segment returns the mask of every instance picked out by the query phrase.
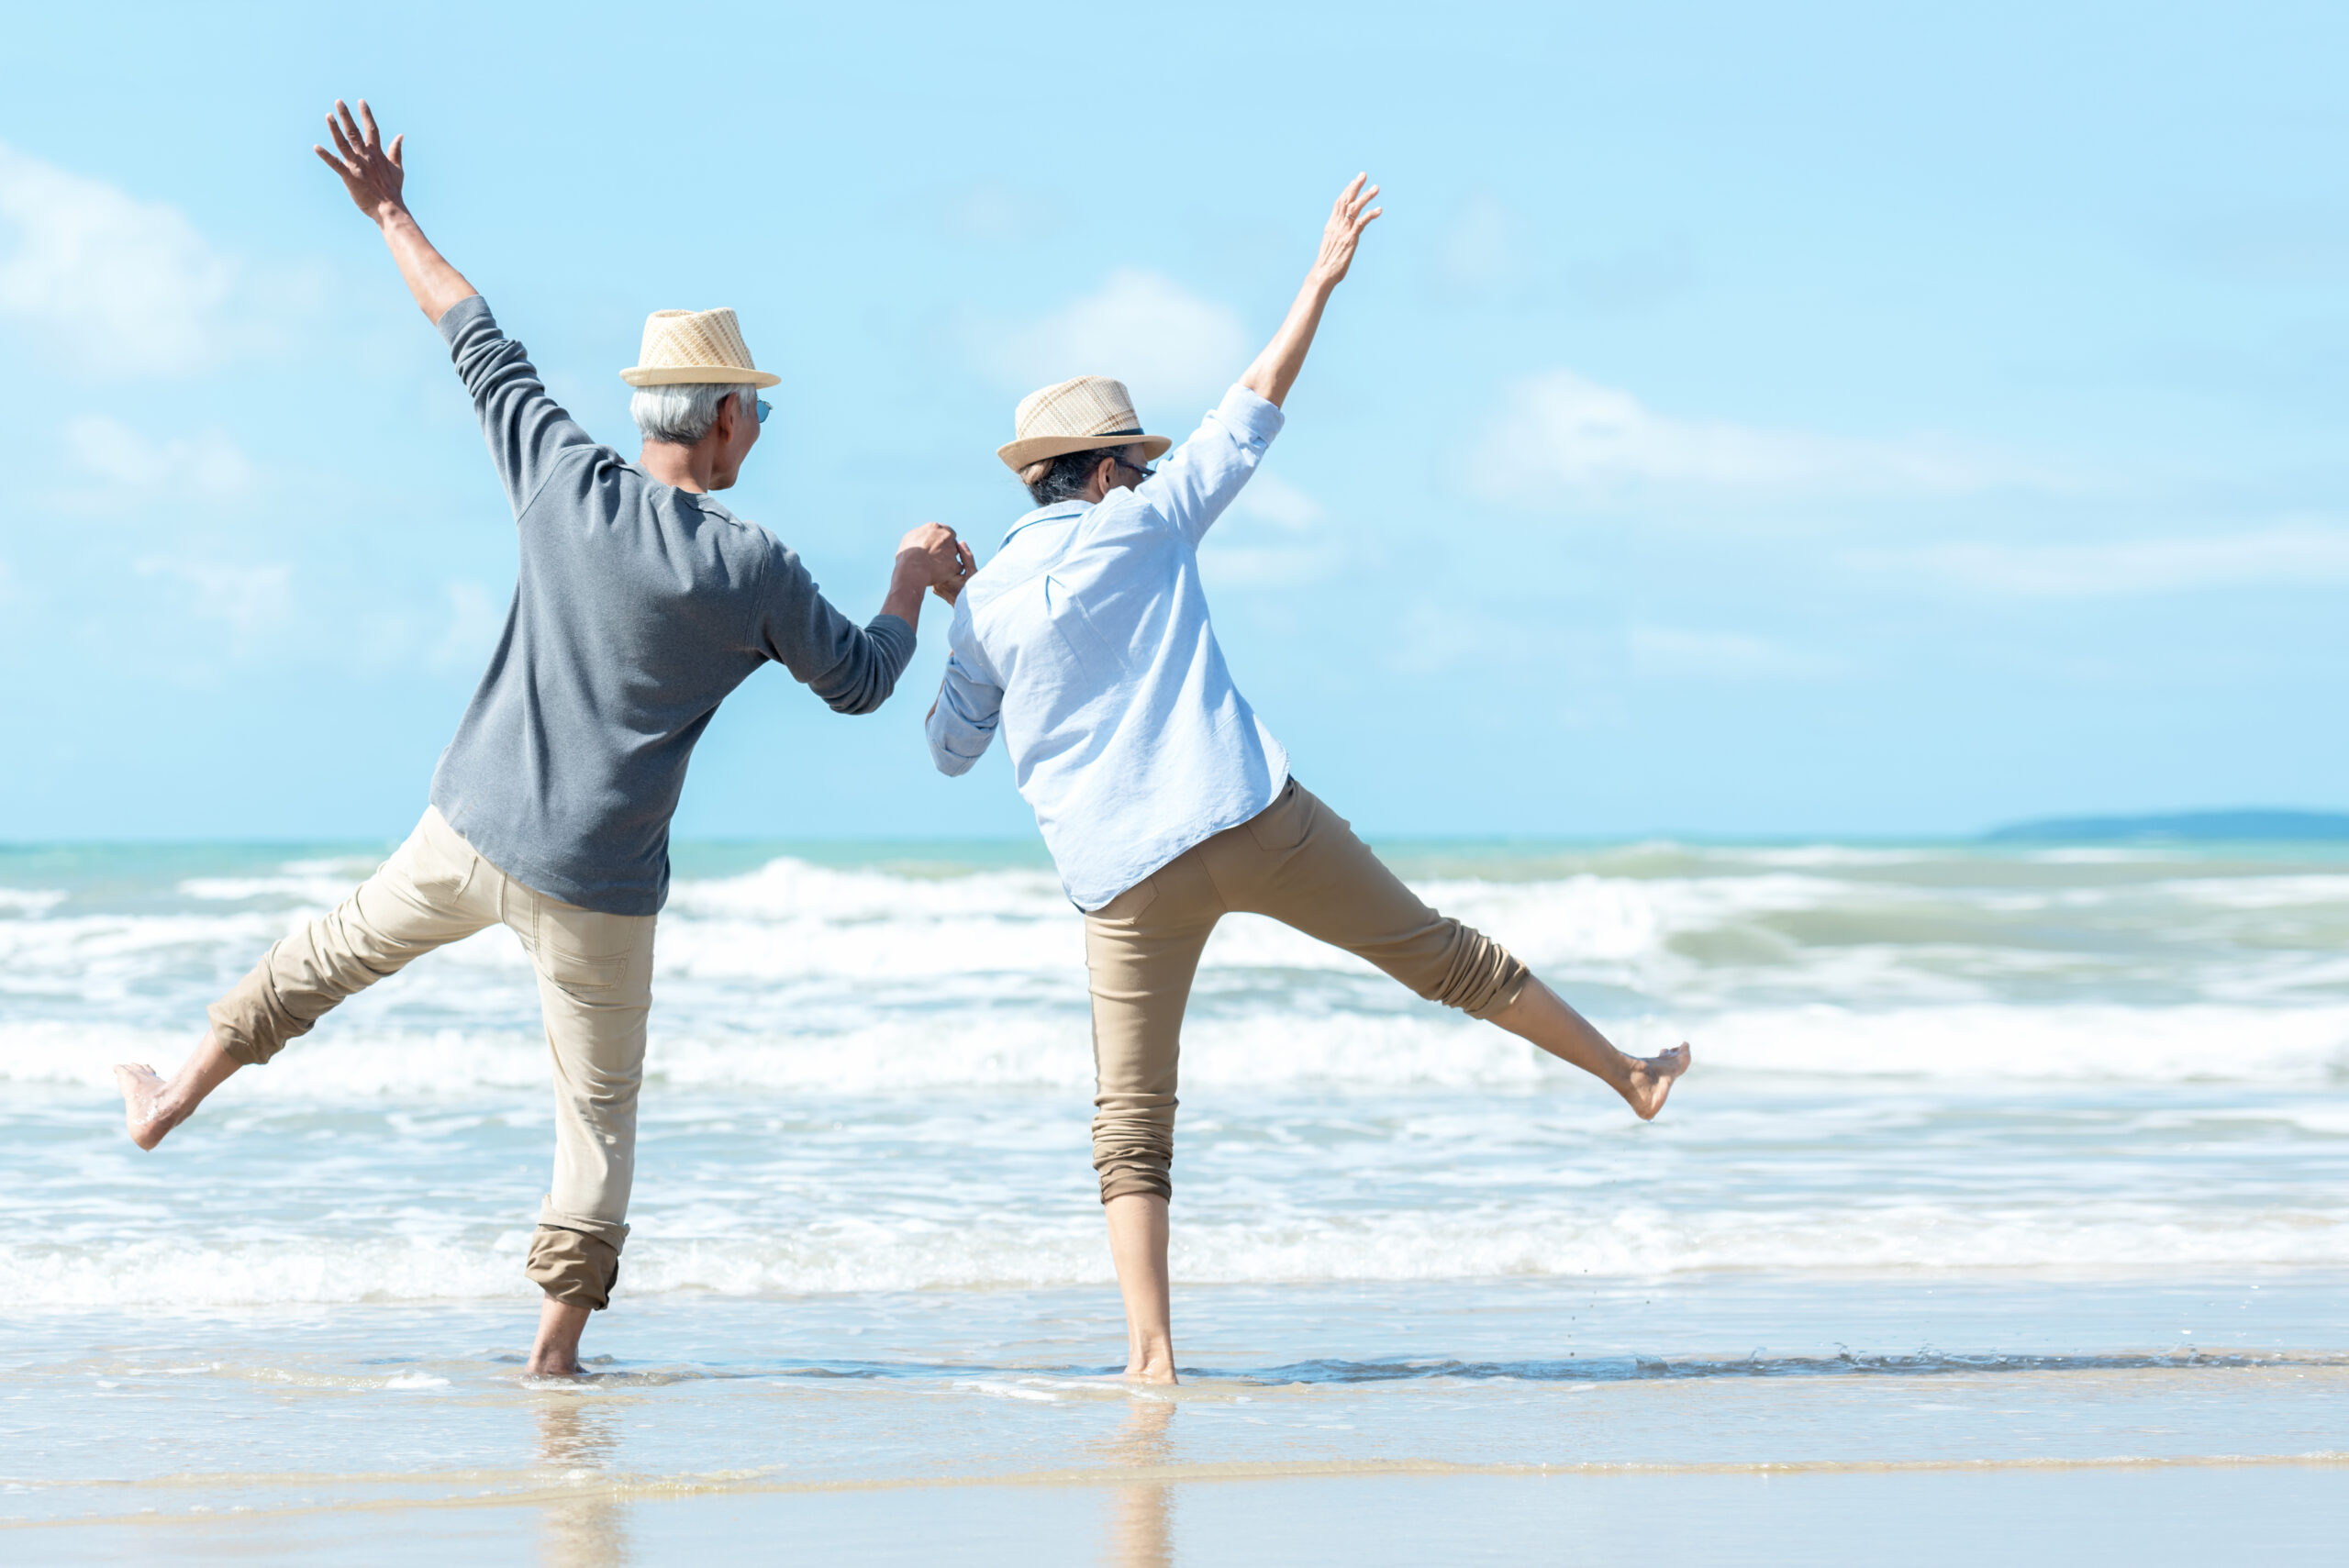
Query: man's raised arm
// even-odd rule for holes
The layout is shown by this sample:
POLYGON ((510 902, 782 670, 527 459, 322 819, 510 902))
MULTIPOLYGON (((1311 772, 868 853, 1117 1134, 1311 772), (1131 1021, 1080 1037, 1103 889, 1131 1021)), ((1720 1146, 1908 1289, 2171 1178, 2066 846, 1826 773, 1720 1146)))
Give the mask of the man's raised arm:
POLYGON ((378 225, 417 306, 436 326, 451 306, 478 292, 431 245, 404 202, 403 136, 395 136, 385 149, 367 101, 360 99, 356 118, 340 99, 327 119, 337 152, 314 145, 316 154, 339 174, 355 205, 378 225))

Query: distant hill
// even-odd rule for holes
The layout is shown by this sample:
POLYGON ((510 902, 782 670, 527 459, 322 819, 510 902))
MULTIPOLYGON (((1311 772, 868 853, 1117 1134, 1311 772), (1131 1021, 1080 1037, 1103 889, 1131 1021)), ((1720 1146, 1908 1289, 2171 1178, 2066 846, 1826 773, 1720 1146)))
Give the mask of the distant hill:
POLYGON ((2006 825, 1983 836, 1987 842, 2099 844, 2137 842, 2349 841, 2349 814, 2257 809, 2239 809, 2148 816, 2045 819, 2006 825))

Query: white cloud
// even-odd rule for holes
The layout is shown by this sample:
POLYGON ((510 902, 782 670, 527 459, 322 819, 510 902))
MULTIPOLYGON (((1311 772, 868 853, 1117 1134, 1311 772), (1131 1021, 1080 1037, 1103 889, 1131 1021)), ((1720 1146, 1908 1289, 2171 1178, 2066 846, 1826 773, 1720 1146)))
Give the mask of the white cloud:
POLYGON ((2349 584, 2349 527, 2301 519, 2231 535, 2158 539, 2073 545, 1969 542, 1855 555, 1849 562, 1863 568, 1886 569, 2015 595, 2069 597, 2172 593, 2230 587, 2349 584))
POLYGON ((168 205, 140 201, 113 185, 61 169, 0 144, 0 315, 29 323, 48 366, 62 373, 91 376, 187 373, 218 359, 226 344, 222 315, 237 281, 238 265, 211 248, 183 214, 168 205))
POLYGON ((1640 624, 1630 628, 1628 641, 1634 666, 1642 673, 1663 676, 1698 676, 1710 678, 1761 679, 1817 675, 1832 668, 1827 662, 1790 650, 1766 639, 1731 631, 1691 629, 1640 624))
POLYGON ((1508 388, 1500 417, 1478 453, 1476 488, 1488 498, 1534 504, 1571 497, 1607 497, 1659 490, 1809 495, 1842 493, 1929 494, 1962 492, 2028 479, 2022 473, 1931 442, 1874 442, 1714 422, 1680 420, 1653 411, 1633 395, 1562 369, 1521 380, 1508 388))
POLYGON ((1150 428, 1166 428, 1179 439, 1190 428, 1187 410, 1210 405, 1244 370, 1255 352, 1236 311, 1191 293, 1158 272, 1130 268, 1113 272, 1100 288, 1040 320, 1007 328, 982 328, 973 333, 974 345, 987 368, 1023 391, 1084 374, 1101 374, 1125 382, 1150 428))
POLYGON ((1254 474, 1232 504, 1231 511, 1259 520, 1293 534, 1311 529, 1326 514, 1320 503, 1298 488, 1273 475, 1260 472, 1254 474))
POLYGON ((151 556, 136 562, 133 569, 141 576, 172 578, 188 590, 188 606, 195 615, 226 624, 230 635, 230 653, 242 656, 266 633, 285 620, 291 606, 292 566, 281 563, 237 565, 151 556))
POLYGON ((1278 477, 1260 471, 1254 474, 1206 539, 1201 550, 1202 571, 1212 587, 1244 589, 1290 586, 1328 577, 1336 563, 1327 543, 1314 537, 1327 512, 1317 499, 1278 477))
POLYGON ((111 509, 163 495, 219 501, 234 499, 251 491, 259 478, 255 466, 226 434, 217 431, 155 441, 105 416, 92 415, 74 417, 67 422, 60 452, 63 471, 57 476, 68 488, 72 504, 91 509, 111 509))

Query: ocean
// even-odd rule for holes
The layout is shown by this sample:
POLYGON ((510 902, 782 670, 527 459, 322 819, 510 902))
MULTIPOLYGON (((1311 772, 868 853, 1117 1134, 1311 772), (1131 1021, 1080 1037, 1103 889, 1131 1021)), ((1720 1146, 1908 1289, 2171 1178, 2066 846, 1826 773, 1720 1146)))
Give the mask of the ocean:
POLYGON ((1431 902, 1498 937, 1629 1051, 1691 1042, 1696 1064, 1654 1124, 1520 1040, 1419 1001, 1358 961, 1256 917, 1229 918, 1209 947, 1186 1023, 1174 1208, 1179 1389, 1153 1396, 1102 1382, 1125 1342, 1087 1157, 1091 1069, 1080 921, 1027 844, 683 845, 662 922, 633 1229, 614 1307, 590 1325, 591 1379, 551 1387, 516 1375, 535 1312, 519 1268, 552 1149, 545 1053, 528 962, 499 928, 417 962, 225 1089, 151 1156, 123 1137, 112 1062, 177 1062, 218 995, 276 938, 363 878, 387 845, 0 848, 0 1557, 39 1544, 32 1561, 193 1561, 223 1551, 359 1562, 429 1539, 450 1561, 651 1562, 774 1529, 874 1561, 935 1559, 935 1525, 973 1562, 1292 1562, 1284 1528, 1362 1562, 1432 1560, 1415 1522, 1439 1517, 1447 1549, 1520 1522, 1590 1546, 1721 1559, 1708 1518, 1851 1517, 1839 1486, 1896 1487, 1914 1517, 1951 1520, 1911 1561, 1969 1560, 1988 1520, 2038 1518, 2059 1543, 2091 1494, 2140 1562, 2337 1540, 2349 1407, 2349 847, 1389 842, 1379 849, 1431 902), (1620 1534, 1667 1481, 1693 1504, 1646 1535, 1620 1534), (2254 1535, 2197 1537, 2215 1510, 2254 1535))

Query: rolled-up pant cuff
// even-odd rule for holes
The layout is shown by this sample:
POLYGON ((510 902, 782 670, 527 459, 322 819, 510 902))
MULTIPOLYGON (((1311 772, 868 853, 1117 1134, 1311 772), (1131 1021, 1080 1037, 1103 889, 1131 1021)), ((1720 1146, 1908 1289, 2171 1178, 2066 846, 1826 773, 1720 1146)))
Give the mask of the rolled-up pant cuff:
POLYGON ((1136 1161, 1130 1157, 1116 1163, 1098 1167, 1101 1200, 1105 1204, 1118 1197, 1137 1194, 1147 1194, 1171 1199, 1170 1161, 1163 1160, 1152 1163, 1136 1161))
POLYGON ((280 997, 271 976, 272 962, 275 947, 227 994, 207 1009, 207 1018, 216 1041, 229 1058, 246 1066, 266 1063, 287 1041, 309 1032, 316 1020, 303 1019, 291 1013, 280 997))
POLYGON ((551 1214, 543 1215, 532 1238, 525 1273, 552 1301, 600 1310, 607 1307, 618 1278, 620 1251, 629 1229, 628 1226, 551 1214))

